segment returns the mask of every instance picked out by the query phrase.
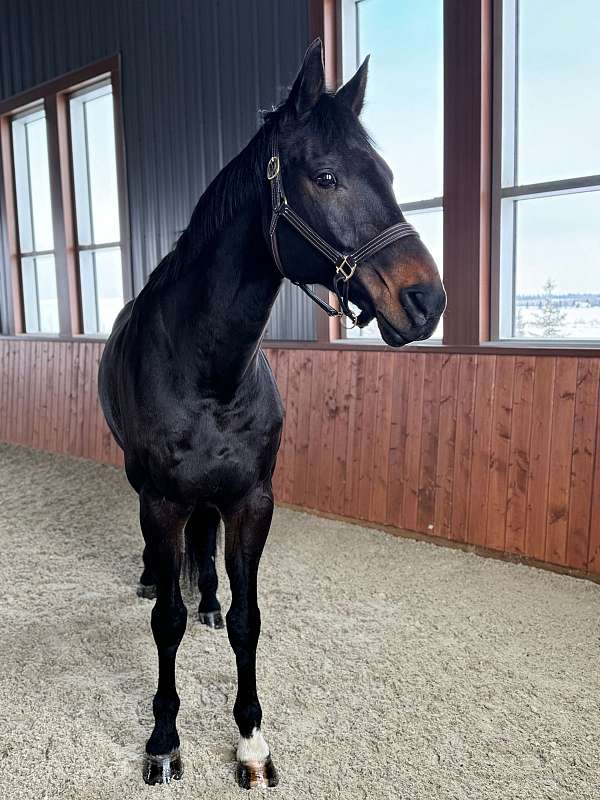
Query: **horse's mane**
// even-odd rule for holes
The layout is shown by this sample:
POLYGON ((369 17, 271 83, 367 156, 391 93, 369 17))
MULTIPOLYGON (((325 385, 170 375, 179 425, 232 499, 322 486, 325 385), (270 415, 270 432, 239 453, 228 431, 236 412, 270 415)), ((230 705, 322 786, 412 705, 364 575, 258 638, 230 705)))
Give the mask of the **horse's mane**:
MULTIPOLYGON (((264 188, 266 166, 271 154, 272 137, 276 129, 282 130, 281 122, 288 110, 285 102, 272 111, 263 114, 263 123, 246 147, 219 172, 201 196, 192 214, 189 224, 179 237, 174 247, 151 273, 145 288, 149 290, 159 289, 177 280, 183 268, 197 257, 214 239, 217 234, 233 219, 240 208, 250 201, 258 201, 264 188)), ((311 126, 326 145, 333 146, 344 140, 364 145, 371 142, 368 134, 350 111, 333 102, 333 95, 325 92, 311 114, 311 126)))
POLYGON ((264 122, 258 131, 242 151, 229 162, 214 178, 201 196, 193 212, 187 227, 180 235, 173 249, 163 259, 150 275, 146 287, 150 289, 158 289, 178 278, 183 267, 196 257, 235 216, 239 209, 249 201, 259 198, 266 173, 266 167, 270 154, 270 142, 278 111, 265 114, 264 122))

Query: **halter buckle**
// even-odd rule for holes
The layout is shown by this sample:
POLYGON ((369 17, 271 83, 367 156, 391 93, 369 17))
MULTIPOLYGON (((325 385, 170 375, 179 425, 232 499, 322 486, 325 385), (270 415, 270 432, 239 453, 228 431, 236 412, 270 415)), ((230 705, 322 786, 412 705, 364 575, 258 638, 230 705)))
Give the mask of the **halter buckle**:
POLYGON ((343 255, 342 260, 336 264, 336 274, 338 279, 347 282, 352 278, 357 267, 356 262, 348 255, 343 255))
POLYGON ((274 180, 280 173, 280 163, 278 155, 273 155, 270 159, 267 166, 267 179, 270 181, 274 180))

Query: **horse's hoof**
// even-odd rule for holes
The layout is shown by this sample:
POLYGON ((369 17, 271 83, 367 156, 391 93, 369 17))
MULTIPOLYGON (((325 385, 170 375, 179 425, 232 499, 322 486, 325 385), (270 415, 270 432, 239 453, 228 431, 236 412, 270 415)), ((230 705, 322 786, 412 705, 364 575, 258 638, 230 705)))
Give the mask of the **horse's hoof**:
POLYGON ((164 784, 169 784, 173 780, 181 780, 183 773, 183 765, 179 750, 176 750, 171 753, 164 755, 153 755, 145 752, 143 768, 143 778, 145 783, 149 785, 164 784))
POLYGON ((213 612, 198 612, 198 617, 200 622, 205 625, 211 628, 216 629, 220 629, 224 628, 224 623, 221 611, 215 611, 213 612))
POLYGON ((157 595, 156 594, 156 584, 147 584, 138 583, 137 590, 137 596, 142 598, 151 599, 155 599, 157 595))
POLYGON ((270 756, 269 756, 265 762, 238 762, 236 772, 236 778, 239 786, 245 789, 264 788, 271 788, 277 786, 279 780, 278 775, 270 756))

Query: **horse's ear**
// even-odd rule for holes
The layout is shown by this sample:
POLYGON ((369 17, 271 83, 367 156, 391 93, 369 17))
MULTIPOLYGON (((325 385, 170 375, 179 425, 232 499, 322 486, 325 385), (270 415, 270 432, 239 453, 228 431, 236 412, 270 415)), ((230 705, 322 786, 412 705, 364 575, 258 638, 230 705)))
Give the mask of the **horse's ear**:
POLYGON ((336 92, 336 96, 352 109, 357 116, 360 115, 364 102, 368 74, 369 54, 365 59, 353 77, 349 80, 336 92))
POLYGON ((303 64, 294 82, 287 101, 295 110, 299 116, 307 113, 315 106, 324 89, 325 79, 322 46, 321 40, 317 38, 309 46, 305 54, 303 64))

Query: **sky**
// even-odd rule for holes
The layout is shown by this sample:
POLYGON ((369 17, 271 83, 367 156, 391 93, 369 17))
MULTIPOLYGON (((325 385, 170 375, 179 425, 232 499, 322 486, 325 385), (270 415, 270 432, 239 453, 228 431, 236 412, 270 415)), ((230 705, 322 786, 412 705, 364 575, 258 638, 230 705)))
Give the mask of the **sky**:
MULTIPOLYGON (((522 184, 600 173, 600 0, 520 0, 519 47, 518 181, 522 184)), ((369 85, 363 120, 395 174, 395 187, 400 203, 442 196, 443 144, 443 19, 442 0, 363 0, 358 5, 360 59, 371 52, 369 85)), ((600 292, 600 191, 554 198, 519 201, 517 209, 516 286, 519 293, 539 293, 547 279, 552 278, 558 292, 600 292)), ((441 225, 436 224, 421 232, 433 253, 441 250, 441 225)))

